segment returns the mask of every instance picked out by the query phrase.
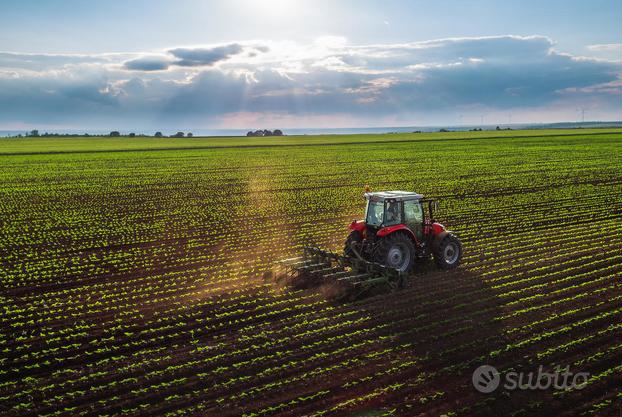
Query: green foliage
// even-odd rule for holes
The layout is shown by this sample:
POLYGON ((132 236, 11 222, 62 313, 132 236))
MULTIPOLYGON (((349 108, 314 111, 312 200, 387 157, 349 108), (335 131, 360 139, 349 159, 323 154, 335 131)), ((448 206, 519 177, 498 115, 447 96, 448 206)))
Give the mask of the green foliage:
POLYGON ((0 403, 15 414, 72 415, 102 414, 209 415, 335 414, 379 409, 379 415, 425 414, 467 415, 492 409, 520 413, 525 406, 542 414, 559 405, 538 396, 531 405, 505 404, 507 393, 482 399, 470 387, 470 371, 484 363, 499 363, 500 369, 530 366, 545 361, 594 371, 586 389, 562 393, 586 414, 616 408, 622 401, 619 393, 605 390, 621 371, 615 360, 620 356, 622 211, 622 132, 610 130, 530 131, 259 138, 37 138, 0 140, 0 284, 0 403), (293 256, 309 241, 339 251, 351 219, 362 217, 364 184, 376 189, 408 189, 441 199, 439 220, 460 236, 465 246, 464 264, 455 272, 441 273, 423 265, 404 292, 394 294, 381 293, 351 305, 331 305, 315 291, 286 290, 266 278, 275 260, 293 256), (589 390, 601 393, 596 404, 582 394, 589 390))

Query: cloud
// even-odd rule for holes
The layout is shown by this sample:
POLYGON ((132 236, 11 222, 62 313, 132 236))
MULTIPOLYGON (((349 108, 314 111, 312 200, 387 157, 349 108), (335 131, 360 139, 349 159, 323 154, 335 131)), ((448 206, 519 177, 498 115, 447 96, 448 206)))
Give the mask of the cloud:
POLYGON ((556 51, 554 41, 542 36, 498 36, 473 38, 456 38, 407 43, 376 45, 351 45, 342 37, 323 37, 307 45, 290 42, 251 41, 212 46, 170 48, 162 52, 84 56, 33 56, 25 54, 0 53, 0 107, 8 110, 0 113, 0 124, 31 123, 70 123, 120 127, 127 124, 165 128, 162 124, 195 126, 222 125, 223 121, 280 120, 289 123, 323 120, 377 124, 389 121, 411 124, 445 123, 460 114, 479 119, 479 114, 514 114, 514 120, 519 122, 521 111, 526 117, 567 114, 571 119, 578 106, 589 108, 592 115, 604 118, 621 112, 620 91, 622 66, 619 62, 578 57, 556 51))
POLYGON ((64 54, 32 54, 9 52, 0 52, 0 69, 5 68, 24 69, 38 71, 65 67, 71 65, 94 63, 105 63, 109 61, 111 55, 86 55, 64 54))
POLYGON ((242 45, 235 43, 232 44, 209 48, 178 48, 169 50, 168 52, 180 60, 175 62, 175 65, 188 67, 201 66, 209 66, 221 61, 225 60, 234 55, 241 53, 243 49, 242 45))
POLYGON ((610 44, 596 44, 587 46, 588 49, 592 51, 622 51, 622 43, 612 43, 610 44))
POLYGON ((127 61, 123 64, 124 68, 129 70, 146 71, 156 71, 167 70, 171 64, 171 60, 164 56, 146 56, 138 58, 127 61))
POLYGON ((42 76, 11 78, 0 76, 0 106, 3 110, 0 116, 0 123, 6 124, 13 123, 40 123, 48 125, 55 125, 76 122, 79 127, 100 122, 100 115, 112 116, 116 114, 120 106, 118 93, 110 89, 108 79, 98 74, 70 74, 66 72, 54 72, 42 76))
POLYGON ((261 45, 255 46, 244 46, 237 43, 210 47, 178 48, 171 49, 167 51, 167 55, 150 55, 142 56, 127 61, 123 63, 123 67, 128 70, 141 71, 159 71, 166 70, 172 67, 199 67, 212 66, 219 62, 225 61, 235 55, 241 54, 245 50, 249 52, 247 56, 253 57, 260 53, 268 52, 269 48, 261 45))

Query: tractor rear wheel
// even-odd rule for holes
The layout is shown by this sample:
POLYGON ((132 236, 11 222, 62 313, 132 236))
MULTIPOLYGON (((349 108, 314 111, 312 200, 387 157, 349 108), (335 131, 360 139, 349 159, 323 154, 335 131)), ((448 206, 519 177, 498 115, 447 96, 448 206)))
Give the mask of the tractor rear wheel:
POLYGON ((415 252, 415 248, 411 239, 403 233, 395 232, 383 238, 378 244, 375 251, 375 261, 384 265, 395 269, 401 272, 408 272, 412 269, 415 252))
POLYGON ((456 268, 460 262, 462 254, 462 248, 460 240, 454 235, 448 232, 445 236, 440 237, 440 240, 433 246, 433 253, 436 264, 439 268, 447 270, 456 268))

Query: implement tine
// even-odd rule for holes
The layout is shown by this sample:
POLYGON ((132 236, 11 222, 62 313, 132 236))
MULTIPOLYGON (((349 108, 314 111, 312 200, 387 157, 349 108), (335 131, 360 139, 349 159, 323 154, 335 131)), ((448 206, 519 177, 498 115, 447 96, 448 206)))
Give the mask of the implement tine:
MULTIPOLYGON (((356 298, 376 285, 388 283, 394 289, 402 287, 408 274, 382 264, 365 260, 361 256, 351 257, 336 253, 330 250, 325 250, 313 245, 303 246, 303 252, 301 257, 288 258, 278 262, 279 267, 286 271, 281 276, 285 277, 289 284, 299 288, 306 288, 321 284, 335 284, 339 289, 332 289, 328 292, 336 291, 341 295, 337 298, 347 298, 352 299, 353 294, 356 298)), ((323 293, 326 287, 324 285, 322 289, 323 293)))
POLYGON ((301 256, 302 257, 296 257, 284 259, 277 261, 278 264, 287 264, 299 262, 305 260, 305 258, 301 256))

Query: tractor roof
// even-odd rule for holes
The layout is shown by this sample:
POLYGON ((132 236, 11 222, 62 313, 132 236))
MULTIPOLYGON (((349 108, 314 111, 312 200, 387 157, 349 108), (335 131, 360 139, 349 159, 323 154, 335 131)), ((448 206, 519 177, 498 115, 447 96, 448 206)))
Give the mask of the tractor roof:
POLYGON ((378 201, 383 201, 386 199, 390 199, 398 201, 411 200, 416 200, 423 199, 423 195, 414 192, 400 191, 383 191, 379 192, 366 192, 364 195, 366 199, 372 199, 378 201))

